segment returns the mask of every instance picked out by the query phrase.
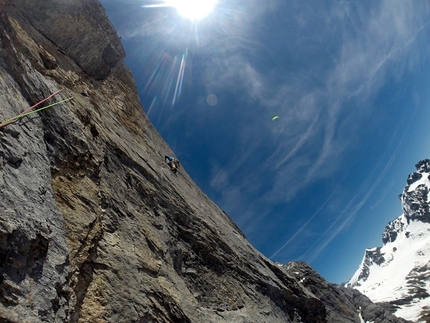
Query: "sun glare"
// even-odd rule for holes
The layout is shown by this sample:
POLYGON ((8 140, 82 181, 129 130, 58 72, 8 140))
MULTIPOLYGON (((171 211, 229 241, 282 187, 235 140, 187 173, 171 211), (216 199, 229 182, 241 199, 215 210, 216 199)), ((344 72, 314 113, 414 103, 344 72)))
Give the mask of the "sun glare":
POLYGON ((182 17, 192 20, 197 21, 202 19, 212 12, 216 4, 217 0, 165 0, 168 5, 174 7, 182 17))

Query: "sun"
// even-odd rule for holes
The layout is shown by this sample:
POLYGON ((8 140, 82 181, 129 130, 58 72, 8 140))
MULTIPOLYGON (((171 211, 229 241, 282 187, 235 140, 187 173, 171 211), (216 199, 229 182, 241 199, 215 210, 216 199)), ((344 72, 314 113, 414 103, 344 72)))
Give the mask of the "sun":
POLYGON ((174 7, 182 17, 195 21, 199 21, 208 15, 212 12, 218 0, 164 0, 168 5, 174 7))

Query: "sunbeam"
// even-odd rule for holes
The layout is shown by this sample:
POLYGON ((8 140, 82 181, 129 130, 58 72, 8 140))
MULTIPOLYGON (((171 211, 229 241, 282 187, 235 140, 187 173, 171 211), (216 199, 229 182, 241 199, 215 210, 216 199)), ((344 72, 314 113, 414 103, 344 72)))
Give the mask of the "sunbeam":
POLYGON ((181 17, 194 21, 200 21, 211 13, 214 9, 217 3, 217 0, 164 0, 163 3, 157 3, 153 4, 143 5, 143 7, 147 8, 151 8, 170 7, 175 8, 181 17))
POLYGON ((181 93, 184 75, 185 68, 188 51, 188 47, 185 52, 182 56, 178 74, 177 81, 173 98, 172 105, 174 105, 177 97, 179 97, 181 93))

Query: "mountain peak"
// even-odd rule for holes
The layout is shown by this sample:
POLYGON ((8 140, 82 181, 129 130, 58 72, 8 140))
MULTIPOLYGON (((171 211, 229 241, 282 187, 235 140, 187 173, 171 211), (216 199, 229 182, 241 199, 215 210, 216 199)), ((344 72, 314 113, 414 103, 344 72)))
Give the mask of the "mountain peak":
POLYGON ((417 171, 408 176, 407 185, 401 195, 403 214, 388 223, 382 235, 383 246, 367 249, 359 268, 346 285, 348 287, 352 287, 360 291, 376 303, 380 303, 395 310, 395 315, 417 322, 426 322, 430 312, 429 302, 430 292, 429 284, 430 270, 429 264, 430 244, 430 219, 428 193, 430 186, 429 176, 430 170, 430 159, 425 159, 416 164, 417 171))
POLYGON ((428 158, 417 163, 416 165, 417 172, 412 173, 408 176, 407 185, 404 190, 401 197, 403 212, 408 221, 419 221, 427 223, 430 223, 430 215, 428 195, 430 184, 429 175, 430 177, 430 161, 428 158))
POLYGON ((429 173, 430 171, 430 159, 426 159, 419 161, 415 166, 418 172, 421 173, 429 173))

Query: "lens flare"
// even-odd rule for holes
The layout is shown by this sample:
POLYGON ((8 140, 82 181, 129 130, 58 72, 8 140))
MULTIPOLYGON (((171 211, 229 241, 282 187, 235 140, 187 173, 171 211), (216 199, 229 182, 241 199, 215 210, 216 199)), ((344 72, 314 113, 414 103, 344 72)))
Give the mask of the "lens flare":
POLYGON ((218 0, 165 0, 167 5, 175 8, 182 17, 192 20, 197 21, 202 19, 208 15, 212 12, 218 0))

